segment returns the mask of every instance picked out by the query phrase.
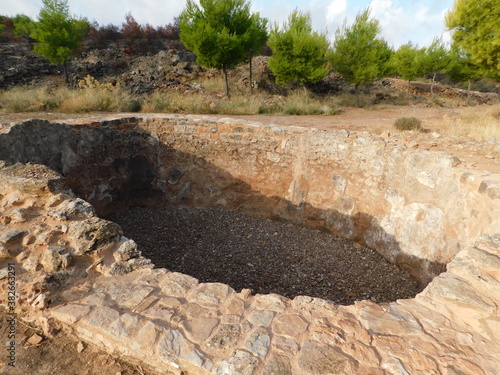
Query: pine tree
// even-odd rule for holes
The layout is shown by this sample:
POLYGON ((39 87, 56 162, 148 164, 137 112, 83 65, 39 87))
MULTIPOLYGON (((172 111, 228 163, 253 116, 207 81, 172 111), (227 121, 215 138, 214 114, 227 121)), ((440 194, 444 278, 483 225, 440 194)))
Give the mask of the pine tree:
POLYGON ((424 49, 418 48, 418 46, 414 46, 410 41, 409 43, 400 47, 392 56, 389 62, 391 68, 395 70, 403 79, 408 81, 408 95, 410 95, 410 84, 412 80, 424 74, 423 71, 423 63, 424 49))
POLYGON ((471 91, 471 82, 476 80, 481 77, 481 69, 473 61, 470 54, 466 51, 462 50, 455 44, 453 44, 450 51, 450 62, 446 69, 446 72, 450 78, 454 81, 459 82, 468 82, 467 103, 471 102, 470 101, 471 91))
POLYGON ((65 0, 43 0, 43 7, 40 12, 38 17, 38 21, 34 23, 30 33, 31 37, 39 42, 34 48, 35 53, 45 57, 53 64, 63 64, 65 78, 68 83, 67 61, 73 56, 76 49, 80 47, 80 43, 89 27, 88 21, 81 19, 75 19, 70 16, 68 2, 65 0))
POLYGON ((430 46, 423 50, 423 55, 421 59, 422 71, 426 74, 432 74, 431 93, 432 98, 434 98, 434 91, 435 79, 438 72, 445 70, 450 63, 450 57, 448 51, 443 43, 441 38, 435 38, 430 46))
POLYGON ((377 37, 381 31, 378 20, 370 20, 369 15, 369 9, 358 14, 353 25, 348 28, 346 20, 343 26, 337 30, 330 59, 333 69, 340 73, 346 81, 354 84, 356 92, 356 106, 359 106, 359 85, 373 82, 375 79, 383 77, 388 71, 387 64, 392 52, 385 41, 377 37))
POLYGON ((257 16, 251 14, 249 3, 244 0, 200 0, 200 6, 194 0, 188 0, 186 7, 179 17, 180 37, 185 46, 197 55, 197 63, 205 67, 221 69, 224 77, 226 96, 229 96, 229 89, 227 72, 247 60, 249 54, 253 54, 258 44, 257 38, 260 38, 259 27, 255 25, 255 21, 261 19, 257 16))
POLYGON ((285 86, 297 82, 301 84, 310 83, 316 83, 323 79, 328 73, 326 54, 329 44, 325 34, 321 34, 312 31, 311 18, 309 13, 302 13, 296 10, 289 17, 288 22, 285 22, 281 28, 276 24, 271 31, 268 43, 273 53, 269 60, 269 67, 276 78, 276 82, 280 85, 285 86))
POLYGON ((496 0, 456 0, 454 5, 450 12, 446 15, 446 24, 448 28, 452 33, 453 40, 459 48, 469 53, 473 63, 481 67, 486 74, 490 75, 492 79, 500 80, 500 1, 496 0))

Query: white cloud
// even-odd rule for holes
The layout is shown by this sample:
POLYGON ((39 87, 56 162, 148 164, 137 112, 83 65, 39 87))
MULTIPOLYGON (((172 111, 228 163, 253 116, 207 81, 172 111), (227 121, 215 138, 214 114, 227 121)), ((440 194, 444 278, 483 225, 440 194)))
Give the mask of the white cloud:
POLYGON ((327 6, 326 13, 326 19, 331 22, 331 21, 336 20, 345 16, 345 13, 347 9, 347 0, 334 0, 327 6))

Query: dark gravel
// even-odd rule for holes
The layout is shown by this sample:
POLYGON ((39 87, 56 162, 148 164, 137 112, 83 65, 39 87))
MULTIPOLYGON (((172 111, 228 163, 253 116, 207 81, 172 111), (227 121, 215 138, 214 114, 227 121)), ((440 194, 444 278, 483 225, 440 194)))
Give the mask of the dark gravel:
POLYGON ((202 282, 223 282, 238 290, 249 288, 255 293, 276 293, 292 298, 299 294, 331 300, 339 304, 351 304, 357 300, 370 299, 376 302, 385 302, 414 297, 418 291, 416 281, 404 271, 389 263, 374 250, 367 248, 357 249, 352 241, 295 225, 251 216, 239 212, 212 208, 186 208, 159 207, 155 208, 137 208, 108 217, 122 226, 125 236, 136 241, 143 255, 151 259, 156 266, 184 273, 197 278, 202 282))

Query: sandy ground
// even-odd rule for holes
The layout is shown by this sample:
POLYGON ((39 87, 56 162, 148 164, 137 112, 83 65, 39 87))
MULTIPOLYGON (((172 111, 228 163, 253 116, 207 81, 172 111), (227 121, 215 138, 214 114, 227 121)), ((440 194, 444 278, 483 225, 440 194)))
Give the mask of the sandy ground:
MULTIPOLYGON (((462 161, 461 167, 470 169, 483 170, 494 173, 500 173, 500 139, 496 142, 478 141, 478 135, 474 129, 460 137, 453 137, 447 136, 450 127, 460 126, 464 118, 472 118, 495 112, 500 113, 500 104, 465 107, 430 107, 413 105, 407 106, 383 106, 367 108, 356 108, 350 107, 342 108, 338 115, 326 116, 251 115, 223 115, 219 117, 228 117, 267 124, 273 124, 285 126, 295 126, 310 127, 328 131, 346 129, 352 132, 367 132, 374 135, 380 135, 387 131, 384 136, 389 143, 396 143, 401 146, 427 151, 432 150, 450 152, 459 157, 462 161), (404 116, 413 116, 421 119, 423 128, 427 129, 429 133, 409 132, 398 132, 393 125, 395 120, 404 116)), ((69 114, 37 112, 35 113, 0 113, 0 125, 5 125, 33 118, 45 119, 53 121, 65 121, 72 123, 83 121, 92 117, 94 121, 105 118, 116 118, 116 113, 99 113, 69 114)), ((142 113, 127 114, 140 117, 142 113)), ((498 128, 500 128, 500 118, 498 118, 498 128)))

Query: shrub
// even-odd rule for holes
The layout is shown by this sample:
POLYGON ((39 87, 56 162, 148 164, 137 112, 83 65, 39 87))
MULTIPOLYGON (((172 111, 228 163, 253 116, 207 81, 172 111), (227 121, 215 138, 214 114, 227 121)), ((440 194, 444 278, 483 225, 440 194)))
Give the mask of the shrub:
POLYGON ((396 129, 404 131, 405 130, 416 130, 420 131, 422 130, 421 121, 415 117, 400 117, 402 118, 398 118, 393 125, 397 128, 396 129))

